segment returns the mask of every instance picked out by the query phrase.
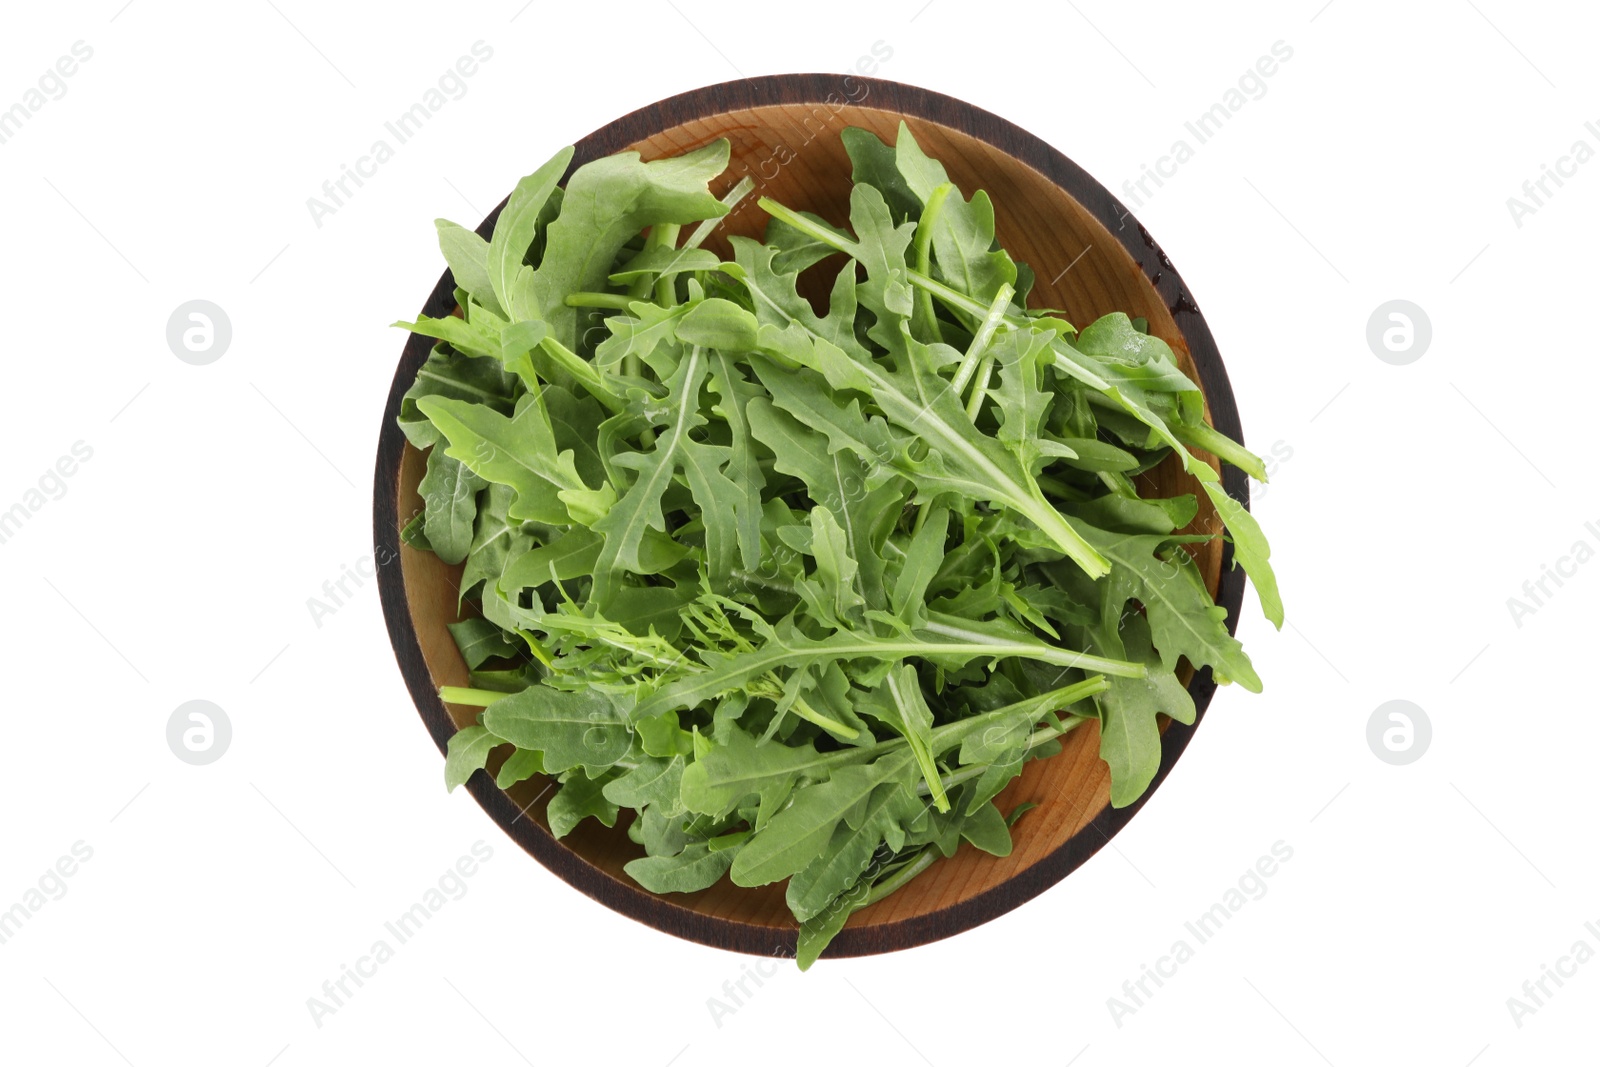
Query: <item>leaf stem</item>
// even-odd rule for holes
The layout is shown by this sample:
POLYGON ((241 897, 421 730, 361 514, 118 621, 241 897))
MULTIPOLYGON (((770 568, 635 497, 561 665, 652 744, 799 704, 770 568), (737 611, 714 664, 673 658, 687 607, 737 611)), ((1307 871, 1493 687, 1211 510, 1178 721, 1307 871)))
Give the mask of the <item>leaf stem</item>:
POLYGON ((792 710, 801 717, 847 740, 853 740, 859 736, 859 730, 839 722, 813 708, 801 697, 796 697, 790 706, 792 710))
POLYGON ((486 707, 499 700, 515 694, 506 692, 466 687, 443 686, 438 690, 442 702, 469 706, 486 707))
MULTIPOLYGON (((1014 288, 1007 283, 1003 283, 986 312, 952 380, 952 388, 959 397, 973 376, 980 358, 984 355, 1005 315, 1006 309, 1015 293, 1014 288)), ((927 297, 931 301, 931 292, 921 288, 918 295, 927 297)))
POLYGON ((703 220, 690 235, 683 245, 683 249, 698 248, 733 210, 754 188, 754 180, 747 174, 722 198, 722 202, 729 210, 723 215, 703 220))
MULTIPOLYGON (((654 290, 656 303, 664 307, 670 307, 677 304, 674 275, 664 272, 657 277, 654 290)), ((675 249, 681 230, 681 224, 661 223, 652 228, 650 239, 657 247, 675 249)))
MULTIPOLYGON (((1030 751, 1034 748, 1060 737, 1082 725, 1094 717, 1072 714, 1059 726, 1048 726, 1034 732, 1030 736, 1024 747, 1024 751, 1030 751)), ((960 769, 940 778, 940 784, 945 789, 983 774, 992 764, 988 763, 977 763, 960 769)), ((928 782, 922 782, 918 788, 918 793, 929 793, 928 782)))
POLYGON ((911 862, 880 882, 873 885, 860 906, 865 907, 882 900, 902 888, 932 865, 936 858, 936 847, 931 844, 924 847, 911 862))
MULTIPOLYGON (((953 183, 945 182, 932 190, 926 202, 917 226, 913 245, 916 269, 926 275, 931 274, 931 245, 933 229, 942 211, 945 201, 954 188, 953 183)), ((931 295, 925 290, 919 290, 916 295, 915 316, 914 323, 930 341, 937 341, 941 338, 931 295)))
POLYGON ((760 197, 757 204, 770 215, 823 244, 833 248, 854 258, 858 258, 859 245, 839 236, 802 215, 767 197, 760 197))
POLYGON ((1205 423, 1185 424, 1181 419, 1170 422, 1174 435, 1187 444, 1211 453, 1245 472, 1258 482, 1267 483, 1267 475, 1263 461, 1243 446, 1205 423))
POLYGON ((994 361, 992 354, 986 353, 980 361, 971 392, 966 404, 966 411, 970 419, 976 422, 986 395, 994 361))

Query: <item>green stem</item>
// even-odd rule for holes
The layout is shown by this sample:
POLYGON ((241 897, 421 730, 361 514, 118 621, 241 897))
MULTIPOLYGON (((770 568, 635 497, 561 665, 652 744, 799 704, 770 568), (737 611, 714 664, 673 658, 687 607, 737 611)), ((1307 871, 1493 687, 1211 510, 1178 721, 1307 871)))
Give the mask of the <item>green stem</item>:
POLYGON ((991 722, 1000 721, 1030 707, 1035 708, 1039 717, 1049 711, 1061 711, 1078 702, 1106 691, 1110 688, 1110 681, 1101 675, 1094 675, 1082 681, 1000 708, 935 728, 930 736, 930 747, 936 754, 948 750, 991 722))
MULTIPOLYGON (((681 231, 681 224, 663 223, 652 227, 651 238, 658 248, 675 248, 681 231)), ((663 307, 670 307, 676 304, 675 278, 672 274, 662 273, 655 282, 655 301, 663 307)))
MULTIPOLYGON (((1057 726, 1048 726, 1034 732, 1029 738, 1023 749, 1027 751, 1060 737, 1087 722, 1093 716, 1081 716, 1073 715, 1057 726)), ((974 764, 942 777, 939 784, 945 789, 979 776, 989 768, 990 764, 974 764)), ((926 781, 918 789, 919 793, 929 793, 926 781)))
POLYGON ((1045 474, 1041 474, 1036 477, 1036 481, 1042 490, 1057 498, 1071 502, 1082 502, 1090 499, 1089 494, 1070 485, 1057 477, 1045 474))
MULTIPOLYGON (((923 774, 923 780, 928 789, 938 811, 945 812, 951 808, 948 798, 940 783, 940 777, 931 750, 909 730, 906 735, 909 747, 923 774)), ((899 709, 902 720, 908 723, 912 721, 915 714, 908 699, 900 692, 900 682, 895 671, 891 671, 886 679, 890 693, 899 709)), ((917 684, 913 673, 912 684, 917 684)))
POLYGON ((966 411, 970 419, 975 422, 981 410, 986 395, 994 361, 992 354, 985 354, 980 361, 972 390, 966 404, 966 411))
POLYGON ((853 258, 858 258, 859 245, 839 236, 802 215, 767 197, 761 197, 757 204, 770 215, 823 244, 845 253, 853 258))
POLYGON ((447 703, 480 707, 485 707, 513 694, 505 692, 465 687, 444 686, 439 689, 440 700, 447 703))
MULTIPOLYGON (((650 297, 653 280, 649 273, 642 273, 630 283, 627 298, 630 302, 650 297)), ((659 224, 652 227, 645 240, 644 252, 663 246, 663 226, 659 224)), ((672 237, 675 241, 676 232, 672 237)))
POLYGON ((723 220, 754 188, 754 180, 747 174, 720 201, 729 209, 724 215, 703 220, 690 235, 683 245, 684 249, 698 248, 723 220))
POLYGON ((790 708, 801 717, 847 740, 853 740, 859 736, 859 731, 854 728, 833 719, 812 708, 803 698, 797 697, 790 708))
MULTIPOLYGON (((916 269, 924 275, 931 275, 931 249, 932 233, 948 196, 955 187, 952 183, 946 182, 933 189, 926 202, 917 226, 913 245, 916 269)), ((916 294, 914 323, 931 342, 941 339, 931 295, 924 289, 916 294)))
POLYGON ((936 846, 928 845, 923 848, 910 863, 882 881, 873 885, 860 906, 866 907, 883 899, 902 888, 934 863, 936 859, 936 846))
MULTIPOLYGON (((897 654, 927 657, 946 653, 970 655, 974 657, 1022 658, 1131 678, 1145 678, 1146 670, 1142 664, 1105 658, 1041 643, 1002 641, 957 626, 962 619, 948 622, 931 621, 923 628, 928 632, 953 639, 951 643, 925 642, 902 643, 891 639, 865 644, 858 654, 897 654)), ((840 644, 836 649, 845 656, 855 651, 851 646, 840 644)))
POLYGON ((1263 461, 1243 446, 1205 423, 1189 424, 1177 419, 1169 423, 1175 436, 1185 443, 1210 453, 1240 469, 1259 482, 1268 482, 1263 461))
MULTIPOLYGON (((973 376, 981 357, 985 354, 1002 320, 1015 292, 1011 285, 1004 282, 988 309, 952 380, 952 387, 958 396, 962 393, 973 376)), ((931 293, 925 289, 919 289, 919 295, 926 297, 931 303, 931 293)))

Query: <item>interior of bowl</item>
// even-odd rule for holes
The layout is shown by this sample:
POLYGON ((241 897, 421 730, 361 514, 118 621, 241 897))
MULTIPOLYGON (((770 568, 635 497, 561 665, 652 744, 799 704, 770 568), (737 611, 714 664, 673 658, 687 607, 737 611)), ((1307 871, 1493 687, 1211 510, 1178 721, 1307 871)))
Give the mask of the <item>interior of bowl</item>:
MULTIPOLYGON (((1092 212, 1039 171, 989 143, 949 126, 870 104, 870 97, 856 103, 843 98, 823 103, 740 107, 674 125, 631 145, 647 159, 675 155, 722 136, 731 140, 732 164, 711 190, 719 195, 748 174, 761 194, 843 225, 847 223, 851 168, 838 133, 847 125, 865 127, 891 143, 903 118, 928 155, 940 160, 964 194, 984 188, 994 201, 999 241, 1015 258, 1030 265, 1038 276, 1029 306, 1065 309, 1067 319, 1081 326, 1113 310, 1148 319, 1149 330, 1172 346, 1187 373, 1198 380, 1185 336, 1157 288, 1124 246, 1092 212)), ((848 953, 850 931, 892 924, 912 925, 1028 872, 1088 826, 1109 803, 1109 773, 1097 756, 1098 732, 1091 724, 1068 735, 1061 755, 1031 762, 997 802, 1003 811, 1027 800, 1039 805, 1015 826, 1012 855, 999 859, 963 844, 958 855, 939 862, 907 887, 853 916, 840 946, 848 953)), ((429 553, 401 547, 400 560, 409 615, 433 685, 469 685, 466 668, 445 626, 455 620, 460 567, 447 566, 429 553)), ((693 921, 792 931, 795 924, 784 903, 782 882, 758 889, 736 887, 725 879, 708 890, 661 899, 693 921)), ((609 830, 588 819, 561 843, 581 862, 617 885, 588 892, 613 904, 617 895, 642 892, 623 871, 623 864, 643 851, 626 837, 624 822, 609 830)), ((1171 460, 1147 476, 1146 491, 1161 495, 1194 492, 1202 503, 1195 527, 1214 529, 1214 512, 1195 484, 1171 460)), ((416 487, 424 471, 424 455, 407 446, 399 467, 396 512, 402 524, 422 507, 416 487)), ((767 218, 750 195, 706 244, 728 257, 727 235, 761 236, 767 218)), ((536 779, 512 788, 510 797, 532 822, 543 827, 548 782, 536 779)), ((1208 585, 1215 594, 1223 562, 1223 544, 1217 539, 1198 546, 1196 556, 1208 585)), ((478 709, 450 707, 456 726, 470 724, 478 709)))

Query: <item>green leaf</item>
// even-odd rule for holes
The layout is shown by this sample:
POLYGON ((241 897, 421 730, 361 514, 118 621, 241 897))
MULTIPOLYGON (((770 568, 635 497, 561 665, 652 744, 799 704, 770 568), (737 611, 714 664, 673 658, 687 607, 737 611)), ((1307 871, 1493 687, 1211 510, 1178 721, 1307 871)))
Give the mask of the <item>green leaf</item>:
POLYGON ((866 602, 859 591, 858 564, 854 558, 846 535, 829 509, 819 505, 811 511, 811 552, 816 564, 815 575, 825 601, 823 618, 848 619, 856 618, 866 602))
POLYGON ((891 612, 908 624, 917 625, 925 620, 927 590, 944 559, 948 528, 949 512, 944 508, 930 507, 920 528, 916 530, 905 553, 905 559, 895 584, 890 604, 891 612))
POLYGON ((510 486, 517 494, 508 511, 509 518, 561 523, 572 521, 561 492, 588 489, 576 471, 571 450, 557 454, 553 433, 547 416, 535 397, 528 396, 518 403, 516 414, 509 419, 488 407, 431 395, 418 400, 418 407, 440 430, 449 442, 448 455, 464 464, 484 480, 510 486))
POLYGON ((677 321, 676 336, 683 343, 737 353, 747 352, 756 348, 758 323, 752 313, 727 300, 711 297, 694 304, 689 312, 677 321))
POLYGON ((993 803, 984 803, 971 814, 962 819, 960 826, 960 834, 975 847, 996 856, 1005 857, 1011 853, 1013 844, 1008 823, 993 803))
POLYGON ((518 648, 498 626, 483 618, 474 617, 447 625, 469 670, 475 670, 486 661, 493 658, 511 658, 517 655, 518 648))
POLYGON ((717 817, 730 813, 748 797, 754 795, 774 804, 788 795, 802 777, 826 778, 832 760, 820 755, 810 743, 795 745, 758 741, 743 730, 734 727, 718 745, 686 767, 681 778, 681 800, 688 810, 717 817))
POLYGON ((1144 680, 1113 679, 1107 692, 1097 698, 1100 712, 1100 754, 1111 774, 1111 802, 1114 807, 1125 807, 1142 796, 1158 771, 1161 757, 1161 739, 1158 716, 1164 714, 1183 722, 1192 723, 1196 712, 1191 696, 1170 670, 1157 668, 1160 661, 1151 649, 1148 625, 1142 616, 1132 615, 1124 624, 1120 635, 1124 654, 1153 664, 1144 680))
POLYGON ((515 749, 502 765, 495 779, 496 786, 504 790, 535 775, 545 773, 539 752, 520 749, 515 749))
POLYGON ((669 759, 646 758, 604 785, 605 797, 620 806, 638 809, 648 804, 659 804, 666 810, 681 809, 679 792, 685 765, 683 756, 674 756, 669 759))
POLYGON ((483 769, 492 750, 505 742, 480 724, 461 728, 448 741, 445 769, 445 781, 448 792, 463 784, 477 771, 483 769))
POLYGON ((425 475, 417 487, 426 507, 424 529, 430 547, 446 563, 455 564, 463 561, 471 547, 477 510, 477 493, 488 484, 467 467, 440 448, 429 453, 425 475))
POLYGON ((607 827, 614 826, 620 809, 605 796, 603 791, 607 780, 603 777, 591 779, 581 772, 576 772, 566 777, 547 805, 546 814, 552 834, 557 838, 565 837, 585 818, 594 818, 607 827))
MULTIPOLYGON (((1017 265, 995 242, 994 209, 985 191, 977 190, 969 202, 954 194, 945 199, 932 230, 933 253, 942 277, 955 288, 982 303, 991 302, 1004 284, 1014 287, 1018 279, 1017 265)), ((924 205, 937 187, 949 181, 943 166, 925 155, 902 120, 899 127, 894 153, 896 166, 911 193, 924 205)))
POLYGON ((852 182, 874 186, 890 206, 897 221, 917 218, 921 212, 923 201, 911 188, 899 166, 896 149, 882 142, 873 132, 857 127, 847 127, 841 133, 841 139, 852 162, 852 182))
POLYGON ((497 736, 505 738, 519 748, 539 751, 546 773, 560 773, 576 767, 607 768, 627 754, 633 738, 625 710, 612 695, 594 690, 564 691, 537 684, 499 700, 485 709, 482 724, 497 736))
POLYGON ((887 672, 882 683, 871 695, 860 702, 860 709, 888 726, 904 738, 923 775, 924 781, 938 810, 945 811, 950 807, 931 749, 933 718, 914 666, 904 664, 887 672))
POLYGON ((693 892, 708 888, 717 882, 733 863, 736 853, 730 850, 712 851, 703 843, 695 843, 687 846, 682 852, 672 856, 650 856, 632 860, 624 865, 624 870, 642 886, 653 893, 693 892))
MULTIPOLYGON (((1053 444, 1056 450, 1053 455, 1062 456, 1060 442, 1041 442, 1040 433, 1045 414, 1054 396, 1041 387, 1045 367, 1054 362, 1050 346, 1054 334, 1046 330, 1005 330, 989 350, 999 369, 999 383, 992 391, 1000 422, 996 439, 1016 455, 1030 473, 1036 473, 1041 463, 1045 444, 1053 444)), ((1066 446, 1065 451, 1073 454, 1063 458, 1076 458, 1071 448, 1066 446)))
POLYGON ((1284 610, 1275 575, 1269 563, 1270 549, 1266 537, 1253 515, 1227 493, 1219 483, 1202 480, 1202 487, 1232 536, 1235 558, 1250 577, 1255 588, 1264 614, 1280 630, 1284 620, 1284 610))
POLYGON ((491 483, 480 499, 473 541, 464 567, 459 597, 462 601, 485 581, 492 592, 499 580, 506 562, 531 546, 532 538, 521 530, 521 523, 512 523, 506 514, 515 498, 515 491, 507 486, 491 483))
POLYGON ((552 543, 533 548, 508 561, 497 583, 502 592, 509 595, 523 589, 573 579, 590 574, 600 553, 603 538, 590 530, 579 527, 563 534, 552 543))
POLYGON ((446 220, 438 218, 435 222, 440 247, 457 285, 488 310, 502 317, 504 313, 490 279, 487 264, 490 244, 473 231, 446 220))
POLYGON ((1212 603, 1196 565, 1186 552, 1175 548, 1158 557, 1156 552, 1171 541, 1164 535, 1110 534, 1084 525, 1085 534, 1105 557, 1132 579, 1128 595, 1137 597, 1145 606, 1153 639, 1164 667, 1170 672, 1181 655, 1197 666, 1209 665, 1220 684, 1236 681, 1251 692, 1261 692, 1261 682, 1240 643, 1226 631, 1226 609, 1212 603))
POLYGON ((560 214, 548 227, 544 256, 529 283, 533 313, 549 322, 552 334, 569 349, 579 349, 578 309, 564 306, 569 293, 602 289, 622 246, 648 225, 689 223, 724 215, 729 209, 707 190, 708 183, 728 166, 729 141, 720 139, 685 154, 646 163, 632 150, 597 159, 579 168, 567 183, 560 214))
MULTIPOLYGON (((785 899, 797 919, 804 922, 821 914, 865 872, 879 846, 887 841, 890 851, 896 851, 904 842, 904 826, 925 815, 925 808, 905 781, 889 780, 875 787, 859 811, 848 812, 835 827, 822 853, 790 878, 785 899)), ((773 832, 780 815, 762 831, 762 835, 773 832)))
POLYGON ((525 259, 543 223, 548 221, 544 214, 559 181, 571 160, 575 149, 569 146, 561 150, 533 173, 519 182, 497 220, 486 255, 486 270, 499 305, 517 321, 542 317, 539 296, 532 283, 533 268, 525 265, 525 259))
POLYGON ((879 784, 905 777, 905 771, 913 765, 909 756, 890 756, 866 766, 847 766, 834 770, 828 780, 797 792, 790 804, 747 840, 732 865, 731 876, 736 885, 751 886, 762 885, 795 875, 825 853, 839 823, 853 817, 857 823, 866 817, 869 799, 879 784))
POLYGON ((603 611, 620 589, 620 572, 649 573, 640 556, 641 545, 650 530, 667 532, 663 497, 671 485, 674 472, 682 468, 704 523, 708 561, 714 584, 724 585, 730 580, 737 539, 735 512, 746 503, 744 494, 721 470, 731 457, 731 449, 695 441, 689 434, 707 421, 699 411, 700 390, 708 369, 704 355, 697 348, 685 359, 670 382, 666 408, 666 427, 649 453, 628 453, 615 457, 616 464, 636 470, 635 482, 593 527, 606 538, 595 565, 594 600, 603 611))
POLYGON ((766 486, 765 476, 755 450, 747 410, 749 403, 758 393, 735 367, 731 359, 724 352, 711 355, 710 388, 723 398, 712 410, 728 424, 731 454, 724 473, 739 491, 739 499, 733 504, 736 539, 743 567, 751 572, 761 564, 761 543, 762 494, 766 486))

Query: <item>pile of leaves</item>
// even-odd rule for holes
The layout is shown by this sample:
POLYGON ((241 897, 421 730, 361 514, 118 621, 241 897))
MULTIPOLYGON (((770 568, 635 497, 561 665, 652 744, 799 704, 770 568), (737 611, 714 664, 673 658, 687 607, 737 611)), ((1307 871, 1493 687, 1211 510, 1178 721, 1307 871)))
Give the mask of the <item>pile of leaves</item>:
POLYGON ((1057 313, 1025 306, 1033 274, 998 246, 988 196, 964 196, 902 126, 894 146, 861 129, 842 133, 854 167, 848 229, 764 199, 765 241, 732 236, 730 262, 703 245, 749 184, 718 198, 708 190, 729 163, 727 141, 648 164, 629 151, 580 166, 562 188, 570 147, 518 184, 489 239, 440 220, 439 241, 454 278, 460 314, 396 324, 439 341, 405 397, 399 422, 412 445, 428 451, 422 511, 404 530, 405 541, 464 568, 459 593, 468 618, 451 626, 474 686, 443 690, 444 700, 484 709, 448 746, 447 785, 456 787, 509 745, 495 782, 503 788, 538 774, 558 782, 546 818, 558 838, 586 819, 626 826, 641 852, 625 869, 650 892, 694 892, 727 876, 743 887, 785 880, 806 967, 856 910, 889 894, 964 842, 1003 857, 1018 810, 1001 812, 994 800, 1029 760, 1058 752, 1063 733, 1095 719, 1115 805, 1132 803, 1159 767, 1159 715, 1191 723, 1195 707, 1175 672, 1183 661, 1255 691, 1261 683, 1189 554, 1195 543, 1226 535, 1274 624, 1283 616, 1263 534, 1195 448, 1264 478, 1261 461, 1204 422, 1202 395, 1161 340, 1121 313, 1076 330, 1057 313), (1197 497, 1141 497, 1137 476, 1177 456, 1226 528, 1193 534, 1197 497), (823 312, 796 290, 802 273, 827 294, 823 312))

